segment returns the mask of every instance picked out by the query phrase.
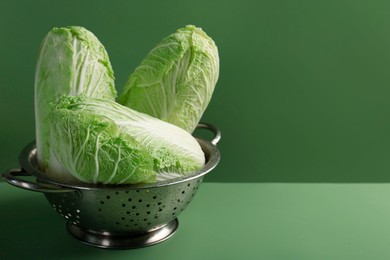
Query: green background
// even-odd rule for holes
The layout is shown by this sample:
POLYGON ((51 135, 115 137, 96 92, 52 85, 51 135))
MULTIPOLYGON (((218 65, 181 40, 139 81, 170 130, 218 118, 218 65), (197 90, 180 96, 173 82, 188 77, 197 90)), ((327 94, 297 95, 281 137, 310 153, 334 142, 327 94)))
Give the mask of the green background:
POLYGON ((46 33, 54 26, 79 25, 91 30, 107 48, 115 72, 117 89, 120 91, 128 76, 147 53, 159 40, 187 24, 193 24, 203 28, 216 42, 219 48, 221 63, 220 77, 212 100, 202 119, 222 129, 222 139, 218 146, 222 155, 222 161, 216 170, 205 179, 210 182, 388 182, 390 178, 390 117, 390 1, 329 1, 261 1, 257 0, 219 1, 202 0, 194 1, 73 1, 32 1, 0 0, 0 147, 0 170, 17 167, 19 150, 34 139, 33 91, 35 63, 39 46, 46 33))

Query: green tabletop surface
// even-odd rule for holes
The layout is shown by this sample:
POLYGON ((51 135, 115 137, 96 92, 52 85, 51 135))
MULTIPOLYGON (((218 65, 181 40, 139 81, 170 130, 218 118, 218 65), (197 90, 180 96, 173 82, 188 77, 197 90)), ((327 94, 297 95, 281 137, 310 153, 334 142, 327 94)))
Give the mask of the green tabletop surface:
POLYGON ((65 220, 55 213, 42 194, 20 189, 5 183, 0 183, 0 228, 1 232, 0 247, 0 259, 187 259, 309 259, 390 259, 390 207, 389 203, 390 191, 390 184, 267 184, 203 183, 194 199, 189 206, 179 217, 179 227, 175 235, 166 241, 156 245, 139 249, 123 250, 111 250, 96 248, 80 243, 68 234, 65 228, 65 220))

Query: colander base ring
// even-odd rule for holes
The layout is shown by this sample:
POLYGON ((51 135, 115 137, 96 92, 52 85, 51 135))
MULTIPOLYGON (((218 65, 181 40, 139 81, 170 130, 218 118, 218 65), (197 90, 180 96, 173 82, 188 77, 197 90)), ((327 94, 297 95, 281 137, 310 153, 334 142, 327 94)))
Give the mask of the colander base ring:
POLYGON ((170 238, 176 231, 178 227, 178 219, 176 218, 168 223, 164 226, 156 230, 141 234, 137 235, 131 234, 128 235, 124 234, 118 235, 114 235, 109 232, 101 232, 93 230, 89 230, 76 225, 70 222, 67 223, 67 229, 70 234, 77 239, 82 242, 88 245, 101 248, 112 249, 126 249, 139 248, 154 245, 162 242, 170 238))

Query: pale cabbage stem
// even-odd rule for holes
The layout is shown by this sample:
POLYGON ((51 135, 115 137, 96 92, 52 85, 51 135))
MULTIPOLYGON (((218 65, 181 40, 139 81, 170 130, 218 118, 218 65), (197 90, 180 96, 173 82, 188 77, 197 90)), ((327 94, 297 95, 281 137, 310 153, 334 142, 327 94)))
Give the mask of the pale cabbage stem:
POLYGON ((121 160, 121 151, 120 146, 117 147, 118 153, 118 157, 115 163, 115 165, 112 173, 110 177, 106 182, 108 183, 111 182, 111 181, 115 176, 117 172, 119 163, 121 160))
MULTIPOLYGON (((168 117, 167 112, 167 101, 166 88, 164 86, 162 81, 160 81, 160 86, 162 89, 162 93, 161 93, 163 97, 161 98, 163 101, 163 110, 162 108, 163 113, 162 118, 165 119, 168 117)), ((148 95, 147 95, 148 97, 150 96, 148 95)))
MULTIPOLYGON (((77 39, 75 36, 73 39, 73 48, 72 65, 72 71, 77 71, 77 39)), ((76 89, 75 87, 77 82, 77 78, 76 75, 73 75, 73 87, 71 89, 71 94, 75 95, 76 93, 76 89)))
POLYGON ((80 147, 79 151, 74 160, 75 162, 79 159, 81 154, 85 147, 89 139, 90 133, 90 127, 88 127, 87 130, 87 135, 81 147, 80 147))
POLYGON ((98 154, 100 149, 100 145, 99 141, 100 135, 103 133, 101 132, 97 135, 95 149, 95 154, 94 158, 95 162, 95 170, 94 183, 96 183, 99 175, 99 165, 98 154))
POLYGON ((87 68, 90 54, 90 50, 89 52, 88 48, 85 57, 84 62, 82 62, 83 66, 82 65, 81 71, 79 75, 79 80, 78 85, 79 89, 78 94, 82 94, 83 92, 84 86, 84 82, 85 72, 87 68))
POLYGON ((149 95, 146 95, 145 103, 146 101, 148 102, 150 107, 152 107, 153 112, 153 116, 157 117, 158 115, 154 107, 156 106, 153 106, 154 102, 153 99, 152 101, 149 95))
POLYGON ((178 46, 179 44, 176 42, 170 42, 172 43, 161 44, 154 47, 149 53, 151 53, 155 50, 161 48, 168 47, 172 45, 174 45, 178 46))
MULTIPOLYGON (((67 130, 69 131, 67 131, 69 143, 70 144, 68 148, 68 152, 66 154, 70 155, 72 153, 73 149, 73 143, 74 139, 73 139, 71 134, 70 131, 70 126, 69 128, 70 122, 70 117, 68 117, 67 122, 68 127, 67 130)), ((64 163, 64 164, 68 164, 70 169, 70 172, 78 175, 77 172, 77 164, 76 160, 71 160, 68 157, 64 163)), ((61 130, 57 130, 58 132, 61 130)))
MULTIPOLYGON (((101 89, 96 86, 99 85, 99 84, 103 76, 103 73, 99 73, 99 76, 97 80, 95 80, 96 74, 97 73, 93 73, 89 84, 93 86, 94 87, 88 88, 88 95, 92 97, 93 97, 97 96, 96 92, 97 92, 99 88, 99 90, 101 89)), ((97 59, 95 62, 94 60, 93 71, 96 71, 96 65, 97 65, 99 61, 97 59)))

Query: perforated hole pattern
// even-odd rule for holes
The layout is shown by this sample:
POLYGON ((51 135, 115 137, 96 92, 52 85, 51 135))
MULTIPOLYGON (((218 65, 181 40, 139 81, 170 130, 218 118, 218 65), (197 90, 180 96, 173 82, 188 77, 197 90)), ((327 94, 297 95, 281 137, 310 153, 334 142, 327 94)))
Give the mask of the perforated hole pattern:
POLYGON ((84 190, 68 193, 45 193, 45 195, 57 213, 75 225, 99 232, 149 232, 162 226, 174 219, 187 207, 196 193, 203 178, 200 178, 189 181, 169 186, 148 189, 126 190, 118 189, 84 190))

